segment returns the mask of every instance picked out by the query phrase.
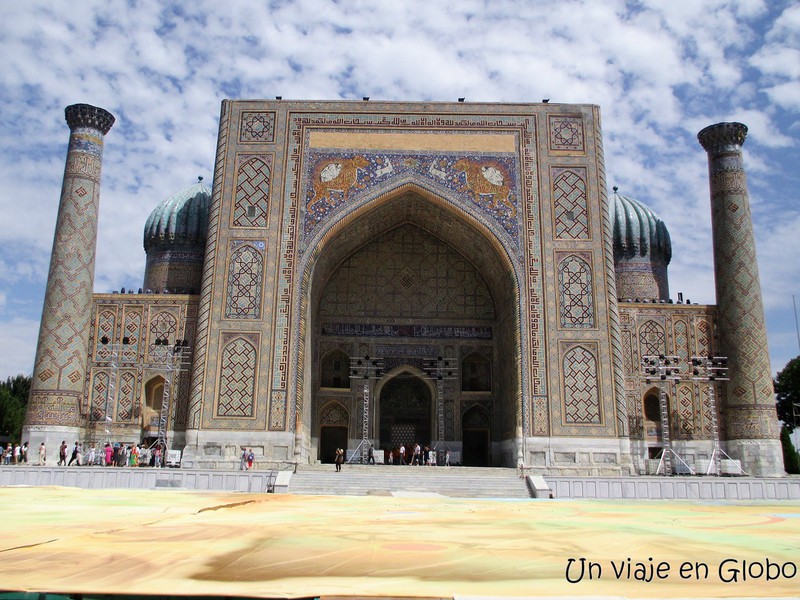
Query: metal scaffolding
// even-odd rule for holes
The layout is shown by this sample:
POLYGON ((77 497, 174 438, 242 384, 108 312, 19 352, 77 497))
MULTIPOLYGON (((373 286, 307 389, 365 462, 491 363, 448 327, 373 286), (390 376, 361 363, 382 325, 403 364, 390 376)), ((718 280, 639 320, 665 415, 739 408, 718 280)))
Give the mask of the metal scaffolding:
POLYGON ((380 358, 367 355, 362 357, 351 357, 349 376, 351 380, 363 382, 362 411, 362 432, 361 440, 349 459, 347 459, 347 464, 354 462, 357 456, 362 464, 367 464, 368 458, 368 453, 371 443, 369 435, 370 413, 370 381, 380 379, 383 374, 384 360, 380 358))

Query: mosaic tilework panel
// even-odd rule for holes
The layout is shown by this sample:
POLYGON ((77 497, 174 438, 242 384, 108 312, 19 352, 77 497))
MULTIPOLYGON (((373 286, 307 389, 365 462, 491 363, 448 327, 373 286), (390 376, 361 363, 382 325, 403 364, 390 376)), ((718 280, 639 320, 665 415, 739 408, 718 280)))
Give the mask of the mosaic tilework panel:
POLYGON ((178 320, 175 314, 166 311, 158 312, 156 307, 153 307, 149 327, 149 342, 148 353, 151 359, 157 361, 163 359, 163 354, 160 347, 155 343, 157 339, 165 339, 174 344, 177 337, 178 325, 178 320))
POLYGON ((531 414, 533 415, 532 432, 533 435, 549 435, 549 419, 548 402, 546 397, 536 396, 532 400, 532 407, 531 414))
POLYGON ((262 286, 264 267, 265 242, 260 241, 253 242, 235 240, 231 242, 231 252, 228 266, 227 289, 225 317, 233 319, 259 319, 261 312, 262 286))
POLYGON ((128 338, 123 343, 121 354, 121 360, 125 362, 132 362, 137 360, 138 356, 142 329, 143 309, 140 307, 126 307, 123 312, 124 320, 123 338, 128 338))
POLYGON ((595 328, 595 312, 593 291, 592 268, 590 263, 582 257, 575 255, 570 255, 559 261, 558 269, 560 312, 560 327, 567 329, 595 328))
POLYGON ((674 354, 681 358, 681 368, 688 370, 689 360, 690 356, 689 351, 689 347, 688 326, 685 320, 676 320, 673 324, 673 338, 674 354))
POLYGON ((239 141, 245 143, 251 142, 264 143, 269 143, 274 142, 275 136, 275 112, 269 111, 265 112, 247 111, 243 111, 241 117, 239 132, 239 141))
POLYGON ((349 413, 343 405, 336 401, 331 401, 324 404, 320 410, 319 417, 319 422, 321 426, 342 426, 347 427, 349 424, 349 413))
POLYGON ((553 211, 555 238, 560 239, 584 240, 590 238, 589 216, 587 206, 586 170, 582 168, 558 168, 552 170, 551 176, 552 180, 553 211))
POLYGON ((269 201, 272 156, 239 156, 241 163, 238 167, 236 179, 236 186, 232 216, 232 224, 236 227, 266 227, 269 213, 269 201))
POLYGON ((95 422, 104 421, 106 414, 107 404, 110 400, 109 396, 110 392, 110 376, 108 371, 94 371, 92 379, 90 409, 90 419, 95 422))
POLYGON ((691 437, 695 430, 695 409, 691 384, 679 384, 676 389, 677 409, 678 423, 675 424, 679 436, 685 439, 691 437))
POLYGON ((115 342, 116 307, 110 307, 100 311, 96 318, 96 322, 95 329, 96 333, 95 338, 95 360, 102 361, 107 361, 112 359, 112 344, 103 344, 101 340, 105 337, 110 341, 115 342))
POLYGON ((366 246, 344 262, 331 277, 323 292, 319 313, 322 318, 341 317, 354 317, 435 318, 461 321, 465 319, 490 320, 495 316, 492 296, 483 279, 472 264, 445 244, 415 226, 407 225, 396 229, 366 246))
POLYGON ((639 338, 640 356, 657 355, 667 353, 665 328, 654 320, 647 320, 641 326, 639 330, 639 338))
POLYGON ((711 327, 708 321, 704 320, 697 321, 695 332, 696 346, 696 355, 710 355, 712 347, 710 341, 711 331, 711 327))
POLYGON ((450 191, 462 203, 470 203, 497 222, 512 239, 519 235, 519 224, 516 218, 520 196, 516 157, 465 155, 430 155, 423 153, 339 153, 307 152, 305 179, 308 183, 304 195, 305 207, 303 221, 303 234, 309 236, 319 224, 335 214, 342 213, 339 209, 358 196, 364 190, 377 186, 389 189, 397 186, 391 180, 404 180, 411 176, 416 180, 429 180, 444 191, 450 191))
POLYGON ((284 390, 272 390, 270 396, 269 430, 274 430, 281 431, 285 430, 287 423, 287 392, 284 390))
POLYGON ((120 422, 128 422, 138 418, 140 409, 139 403, 136 400, 136 376, 134 372, 124 371, 119 374, 117 385, 117 401, 116 420, 120 422))
POLYGON ((252 418, 255 413, 256 377, 257 358, 258 354, 256 347, 248 340, 239 337, 235 337, 226 343, 220 354, 220 361, 218 395, 216 416, 224 418, 234 417, 241 418, 252 418))
POLYGON ((562 363, 562 369, 565 395, 564 404, 564 411, 566 424, 601 424, 601 419, 598 386, 598 374, 597 359, 589 349, 581 346, 576 346, 565 352, 562 363))
POLYGON ((549 130, 549 146, 551 151, 561 151, 581 153, 585 152, 585 139, 583 125, 583 119, 578 116, 566 116, 550 115, 548 120, 549 130))

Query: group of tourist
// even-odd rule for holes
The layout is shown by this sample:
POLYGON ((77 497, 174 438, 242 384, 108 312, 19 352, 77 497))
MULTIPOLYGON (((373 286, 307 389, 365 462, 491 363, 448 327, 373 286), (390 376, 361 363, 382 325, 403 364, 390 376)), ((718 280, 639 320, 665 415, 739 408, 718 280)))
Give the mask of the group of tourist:
MULTIPOLYGON (((103 448, 98 448, 92 443, 86 451, 80 442, 76 441, 71 449, 63 439, 58 449, 58 466, 86 466, 97 465, 102 466, 125 467, 149 466, 158 468, 163 466, 163 451, 160 445, 148 448, 142 444, 127 444, 106 442, 103 448)), ((21 444, 14 445, 9 443, 2 453, 2 464, 7 465, 28 463, 28 441, 21 444)), ((46 446, 43 441, 38 448, 38 465, 43 466, 47 464, 47 451, 46 446)))
MULTIPOLYGON (((437 451, 426 445, 423 449, 420 444, 415 442, 410 453, 407 453, 405 445, 401 444, 399 448, 389 450, 385 459, 385 464, 394 465, 409 465, 418 466, 422 465, 433 466, 437 466, 437 451)), ((450 466, 450 450, 446 449, 444 453, 444 466, 450 466)))
POLYGON ((28 463, 28 443, 26 440, 22 445, 9 443, 7 445, 2 451, 2 465, 20 464, 24 464, 28 463))

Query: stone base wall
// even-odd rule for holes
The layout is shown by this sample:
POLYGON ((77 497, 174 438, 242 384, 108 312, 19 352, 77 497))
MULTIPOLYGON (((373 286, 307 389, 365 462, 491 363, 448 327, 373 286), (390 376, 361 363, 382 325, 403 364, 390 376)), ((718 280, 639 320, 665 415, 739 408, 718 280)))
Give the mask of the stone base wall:
POLYGON ((544 479, 552 491, 554 498, 656 500, 669 499, 692 500, 728 500, 732 501, 751 500, 800 500, 800 478, 774 479, 744 477, 738 478, 704 477, 624 477, 592 478, 545 476, 544 479))
POLYGON ((724 443, 724 448, 732 458, 741 460, 743 469, 748 475, 758 477, 781 477, 785 475, 782 446, 779 440, 729 440, 724 443))
POLYGON ((285 432, 231 431, 202 431, 197 438, 184 448, 183 453, 182 467, 193 469, 238 469, 244 448, 252 449, 256 464, 271 464, 279 465, 293 461, 294 434, 285 432))

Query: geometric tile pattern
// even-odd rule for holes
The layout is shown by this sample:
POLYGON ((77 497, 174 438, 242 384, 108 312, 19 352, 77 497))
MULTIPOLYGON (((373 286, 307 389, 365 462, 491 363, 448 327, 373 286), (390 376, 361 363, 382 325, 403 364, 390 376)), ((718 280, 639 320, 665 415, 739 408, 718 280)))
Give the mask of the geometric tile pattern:
POLYGON ((231 245, 232 250, 228 270, 227 293, 225 317, 237 319, 256 319, 260 317, 263 272, 264 268, 264 242, 254 242, 233 241, 231 245))
POLYGON ((97 318, 95 341, 95 360, 102 361, 106 361, 111 359, 112 349, 110 344, 114 342, 114 334, 116 318, 116 312, 110 308, 100 312, 97 318), (108 339, 105 344, 101 341, 104 337, 108 339))
POLYGON ((366 245, 340 265, 328 280, 320 303, 319 316, 328 320, 358 317, 380 318, 382 324, 388 319, 412 318, 459 320, 494 320, 494 309, 492 295, 481 275, 474 265, 447 245, 416 226, 404 225, 366 245))
POLYGON ((639 342, 640 356, 652 356, 666 353, 666 337, 664 329, 660 324, 652 320, 648 320, 640 327, 639 334, 639 342))
POLYGON ((284 390, 272 390, 270 397, 270 412, 269 429, 273 431, 283 431, 286 427, 287 392, 284 390))
POLYGON ((336 401, 331 401, 321 407, 320 412, 319 422, 321 426, 343 426, 347 427, 349 423, 349 413, 346 408, 336 401))
MULTIPOLYGON (((238 169, 233 211, 233 226, 240 227, 267 227, 268 207, 270 184, 270 168, 269 163, 264 157, 252 157, 241 164, 238 169)), ((239 157, 244 161, 246 157, 239 157)))
POLYGON ((109 401, 110 386, 109 379, 109 372, 105 371, 96 371, 93 378, 91 390, 91 402, 90 419, 95 422, 101 422, 105 420, 107 405, 109 401))
POLYGON ((560 317, 560 324, 562 328, 593 328, 595 324, 591 266, 583 259, 574 255, 569 255, 559 263, 559 290, 561 310, 560 317))
POLYGON ((178 326, 177 318, 172 314, 168 312, 159 312, 151 317, 149 329, 149 344, 148 353, 152 360, 160 361, 164 359, 164 355, 158 351, 161 348, 155 344, 156 340, 167 340, 169 346, 176 342, 176 334, 178 326))
POLYGON ((553 196, 555 227, 555 238, 560 239, 589 239, 589 227, 587 206, 586 177, 585 169, 572 168, 574 169, 553 169, 553 196))
POLYGON ((228 343, 223 349, 220 356, 221 365, 218 392, 217 417, 240 417, 244 418, 253 417, 255 413, 255 382, 257 354, 256 348, 247 340, 237 337, 228 343))
POLYGON ((139 404, 135 402, 134 392, 136 388, 136 381, 135 374, 128 371, 120 373, 118 384, 116 388, 117 401, 116 420, 119 422, 127 422, 137 418, 140 410, 139 404))
POLYGON ((126 307, 124 314, 124 327, 123 336, 127 337, 127 341, 119 340, 123 342, 121 356, 122 361, 127 362, 131 362, 136 361, 138 357, 140 344, 143 313, 141 307, 126 307))
POLYGON ((690 438, 696 429, 695 416, 695 408, 693 400, 692 385, 683 383, 677 386, 676 394, 677 402, 677 423, 673 423, 677 436, 685 439, 690 438))
POLYGON ((597 361, 594 355, 587 349, 581 346, 576 346, 565 353, 563 358, 564 402, 564 409, 565 419, 568 424, 600 424, 600 410, 597 373, 597 361))
POLYGON ((688 327, 685 320, 676 320, 673 325, 674 338, 673 341, 674 353, 682 359, 680 364, 682 369, 688 369, 688 364, 690 356, 689 351, 688 327))
POLYGON ((257 112, 243 111, 241 118, 239 140, 241 142, 274 142, 274 136, 275 112, 257 112))
POLYGON ((559 151, 565 151, 584 152, 584 142, 583 121, 581 117, 549 115, 549 142, 550 150, 559 151))

